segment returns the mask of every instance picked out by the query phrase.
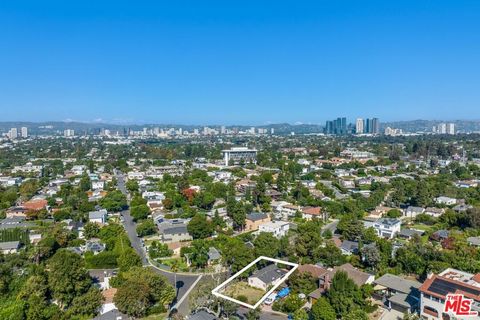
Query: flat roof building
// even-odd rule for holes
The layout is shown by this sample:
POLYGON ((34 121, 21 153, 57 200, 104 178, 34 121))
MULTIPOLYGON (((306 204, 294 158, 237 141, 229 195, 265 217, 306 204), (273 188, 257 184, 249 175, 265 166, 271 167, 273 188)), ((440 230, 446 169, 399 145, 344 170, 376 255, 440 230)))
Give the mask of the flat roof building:
POLYGON ((243 161, 243 162, 248 163, 256 163, 257 151, 256 149, 250 149, 246 147, 235 147, 228 150, 222 150, 223 157, 225 162, 225 164, 227 167, 230 163, 237 164, 243 161))

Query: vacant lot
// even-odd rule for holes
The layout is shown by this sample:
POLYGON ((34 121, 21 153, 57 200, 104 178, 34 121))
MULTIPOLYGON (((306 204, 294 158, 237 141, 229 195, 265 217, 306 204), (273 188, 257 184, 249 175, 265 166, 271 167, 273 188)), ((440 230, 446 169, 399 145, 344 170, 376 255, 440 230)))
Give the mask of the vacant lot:
POLYGON ((246 282, 237 282, 232 284, 231 284, 226 287, 223 294, 227 296, 231 297, 240 301, 248 303, 252 305, 256 304, 265 293, 264 291, 257 288, 250 287, 246 282))

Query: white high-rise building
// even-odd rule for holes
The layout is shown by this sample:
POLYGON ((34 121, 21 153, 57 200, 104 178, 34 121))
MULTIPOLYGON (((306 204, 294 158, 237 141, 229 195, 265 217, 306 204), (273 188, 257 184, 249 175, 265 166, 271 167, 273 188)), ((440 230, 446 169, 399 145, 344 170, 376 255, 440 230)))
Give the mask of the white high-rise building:
POLYGON ((442 134, 446 134, 447 132, 447 124, 445 123, 440 123, 437 128, 437 133, 442 134))
POLYGON ((447 123, 446 126, 446 133, 450 135, 455 135, 455 124, 453 123, 447 123))
POLYGON ((21 130, 21 134, 22 138, 27 138, 28 136, 28 128, 26 127, 22 127, 21 130))
POLYGON ((225 126, 221 126, 220 133, 223 134, 221 135, 226 134, 226 127, 225 126))
POLYGON ((361 134, 364 133, 364 120, 361 118, 357 118, 356 120, 356 124, 355 131, 357 134, 361 134))
POLYGON ((73 129, 67 129, 65 130, 64 131, 64 137, 72 137, 76 134, 75 133, 73 129))
POLYGON ((17 139, 18 135, 17 128, 11 128, 8 133, 8 137, 11 139, 17 139))

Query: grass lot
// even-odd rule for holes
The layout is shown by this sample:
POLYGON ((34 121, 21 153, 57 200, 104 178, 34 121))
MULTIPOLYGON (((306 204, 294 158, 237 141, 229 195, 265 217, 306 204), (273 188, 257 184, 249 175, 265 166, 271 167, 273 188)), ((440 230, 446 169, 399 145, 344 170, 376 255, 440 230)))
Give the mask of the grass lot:
POLYGON ((189 268, 183 260, 184 259, 176 258, 178 259, 172 258, 166 258, 168 259, 162 259, 157 261, 160 263, 168 266, 172 266, 174 262, 174 261, 178 261, 179 272, 180 271, 188 272, 189 268))
POLYGON ((247 297, 247 303, 253 305, 257 303, 266 293, 262 290, 250 286, 245 282, 239 282, 229 285, 228 285, 223 294, 238 300, 238 296, 243 296, 247 297))

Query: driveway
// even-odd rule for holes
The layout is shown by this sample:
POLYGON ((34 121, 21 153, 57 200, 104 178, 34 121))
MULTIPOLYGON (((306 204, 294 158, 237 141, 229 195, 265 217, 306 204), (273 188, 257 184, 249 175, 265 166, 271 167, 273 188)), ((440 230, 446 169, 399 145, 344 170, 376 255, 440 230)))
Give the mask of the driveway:
POLYGON ((384 309, 384 311, 382 315, 380 316, 379 320, 402 320, 404 315, 404 314, 396 310, 392 309, 389 311, 388 309, 384 309))

